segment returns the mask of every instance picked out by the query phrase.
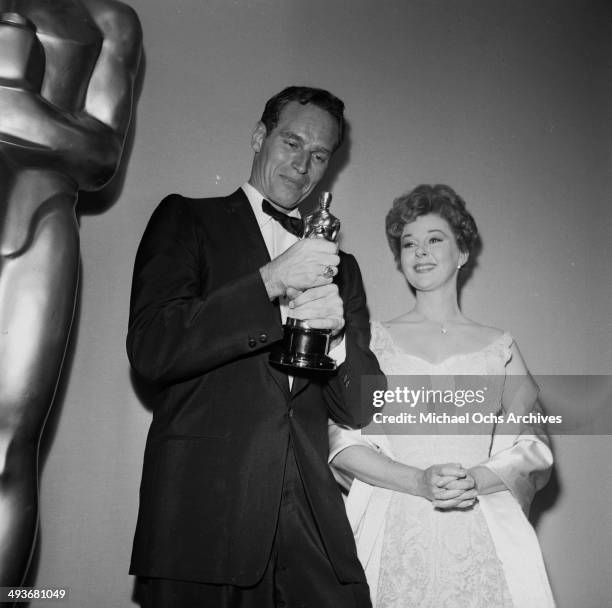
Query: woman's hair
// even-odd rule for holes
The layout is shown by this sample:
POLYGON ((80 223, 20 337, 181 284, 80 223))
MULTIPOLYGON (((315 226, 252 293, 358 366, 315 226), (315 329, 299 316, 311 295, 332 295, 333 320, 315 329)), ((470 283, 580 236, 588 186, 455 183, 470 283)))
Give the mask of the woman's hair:
POLYGON ((396 198, 391 209, 387 214, 385 223, 387 239, 397 265, 400 269, 401 246, 400 241, 405 225, 413 221, 418 217, 432 213, 439 216, 447 221, 455 237, 460 251, 470 254, 478 241, 478 231, 474 218, 466 209, 465 202, 453 189, 445 185, 420 185, 409 192, 396 198))

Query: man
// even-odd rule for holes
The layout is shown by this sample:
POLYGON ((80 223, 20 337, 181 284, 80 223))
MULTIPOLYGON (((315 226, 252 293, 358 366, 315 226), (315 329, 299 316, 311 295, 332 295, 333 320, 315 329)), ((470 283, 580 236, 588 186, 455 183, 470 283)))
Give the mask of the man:
POLYGON ((368 590, 344 511, 343 502, 327 466, 327 417, 354 427, 366 425, 372 409, 359 398, 360 375, 381 373, 369 346, 369 320, 359 271, 353 256, 338 253, 336 244, 317 239, 299 240, 268 214, 299 215, 297 208, 322 178, 334 151, 341 145, 344 131, 343 103, 325 90, 291 86, 269 100, 251 138, 254 157, 249 182, 226 198, 187 199, 177 195, 168 196, 153 214, 136 256, 128 341, 129 358, 138 375, 159 386, 145 453, 140 508, 130 572, 140 575, 143 607, 230 606, 260 608, 276 606, 349 607, 370 605, 368 590), (332 330, 334 353, 341 363, 336 373, 292 376, 269 364, 270 347, 282 337, 282 320, 289 308, 292 317, 306 320, 312 327, 332 330))

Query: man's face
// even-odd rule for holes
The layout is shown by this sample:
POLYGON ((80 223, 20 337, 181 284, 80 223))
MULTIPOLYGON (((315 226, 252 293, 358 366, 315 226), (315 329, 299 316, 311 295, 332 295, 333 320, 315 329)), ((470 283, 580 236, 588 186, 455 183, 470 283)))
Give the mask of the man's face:
POLYGON ((287 104, 280 113, 278 124, 267 134, 264 123, 258 122, 252 137, 252 146, 255 152, 250 180, 251 185, 260 191, 266 199, 287 210, 293 209, 309 194, 324 175, 338 138, 338 129, 335 119, 326 111, 312 104, 303 105, 293 100, 287 104))

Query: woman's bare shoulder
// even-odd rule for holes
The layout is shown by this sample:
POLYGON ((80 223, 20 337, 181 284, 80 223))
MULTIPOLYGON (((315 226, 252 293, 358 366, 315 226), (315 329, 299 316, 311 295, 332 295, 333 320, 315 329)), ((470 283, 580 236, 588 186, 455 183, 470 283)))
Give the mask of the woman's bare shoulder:
POLYGON ((485 347, 498 341, 502 336, 507 335, 508 332, 499 328, 485 325, 466 319, 466 323, 464 327, 466 340, 468 340, 472 343, 474 347, 485 347))

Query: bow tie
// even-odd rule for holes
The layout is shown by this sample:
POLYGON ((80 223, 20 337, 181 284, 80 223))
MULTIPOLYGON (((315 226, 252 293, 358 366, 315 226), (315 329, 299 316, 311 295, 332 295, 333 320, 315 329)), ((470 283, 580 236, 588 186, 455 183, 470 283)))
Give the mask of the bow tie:
POLYGON ((271 205, 265 198, 262 203, 262 208, 264 212, 282 225, 284 229, 298 237, 301 238, 303 234, 303 227, 302 220, 296 217, 292 217, 284 213, 279 211, 271 205))

